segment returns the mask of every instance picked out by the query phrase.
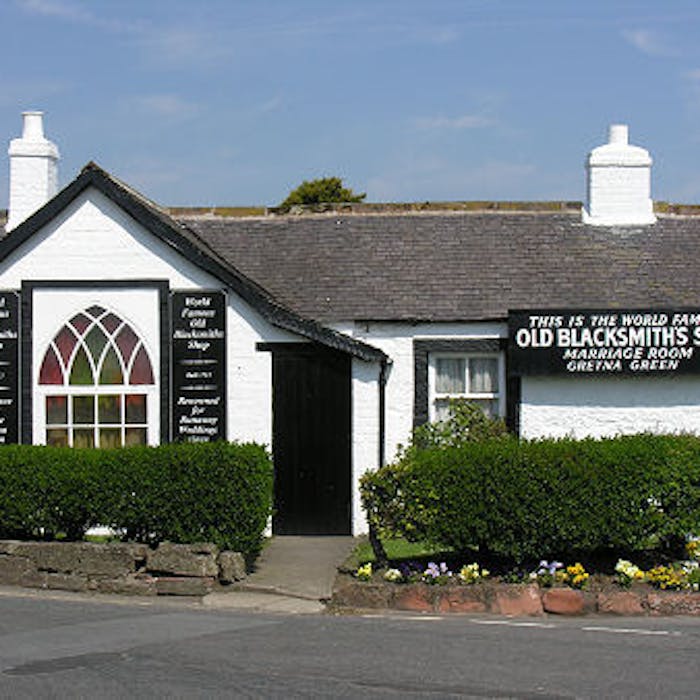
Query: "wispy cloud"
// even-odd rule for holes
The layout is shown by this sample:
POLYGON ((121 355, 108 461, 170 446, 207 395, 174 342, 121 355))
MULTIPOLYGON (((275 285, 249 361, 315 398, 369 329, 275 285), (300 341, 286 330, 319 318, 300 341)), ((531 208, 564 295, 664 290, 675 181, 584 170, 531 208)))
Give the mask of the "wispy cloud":
POLYGON ((68 22, 92 26, 115 32, 129 32, 140 31, 143 27, 138 23, 99 15, 91 11, 87 6, 66 0, 16 0, 19 7, 29 14, 46 17, 68 22))
POLYGON ((198 105, 173 94, 152 94, 137 97, 134 101, 136 106, 140 109, 151 114, 168 118, 188 118, 198 113, 200 109, 198 105))
POLYGON ((415 126, 421 129, 433 129, 437 130, 444 129, 473 129, 489 127, 494 125, 495 121, 491 118, 476 114, 468 114, 455 117, 436 116, 432 117, 422 117, 415 119, 415 126))
POLYGON ((137 39, 137 43, 151 62, 159 65, 187 67, 223 64, 229 61, 237 44, 231 37, 223 34, 218 28, 195 26, 168 26, 155 28, 151 31, 145 32, 137 39))
POLYGON ((677 50, 670 45, 670 43, 656 32, 644 29, 629 29, 621 31, 623 38, 632 46, 643 53, 652 56, 669 56, 676 55, 677 50))
POLYGON ((457 163, 432 155, 401 163, 403 167, 400 171, 393 168, 389 171, 370 178, 366 185, 369 198, 374 201, 398 201, 483 199, 508 197, 527 198, 527 190, 537 170, 533 164, 493 160, 487 161, 470 168, 461 163, 457 163))
POLYGON ((11 106, 15 108, 19 105, 24 109, 31 109, 36 108, 48 99, 64 92, 70 88, 70 85, 60 80, 55 81, 39 81, 5 82, 0 93, 0 106, 11 106))
POLYGON ((254 112, 258 114, 269 114, 277 112, 285 106, 285 102, 281 95, 277 95, 255 106, 254 112))

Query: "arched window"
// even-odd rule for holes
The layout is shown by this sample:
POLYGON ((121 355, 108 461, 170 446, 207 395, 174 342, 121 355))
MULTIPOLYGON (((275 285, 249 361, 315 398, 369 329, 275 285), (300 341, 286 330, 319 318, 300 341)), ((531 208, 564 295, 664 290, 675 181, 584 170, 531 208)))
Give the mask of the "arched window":
POLYGON ((58 332, 47 348, 39 371, 39 384, 45 403, 46 444, 81 447, 111 447, 125 445, 148 444, 149 401, 154 396, 155 386, 152 364, 145 346, 131 326, 113 312, 94 304, 72 317, 58 332))

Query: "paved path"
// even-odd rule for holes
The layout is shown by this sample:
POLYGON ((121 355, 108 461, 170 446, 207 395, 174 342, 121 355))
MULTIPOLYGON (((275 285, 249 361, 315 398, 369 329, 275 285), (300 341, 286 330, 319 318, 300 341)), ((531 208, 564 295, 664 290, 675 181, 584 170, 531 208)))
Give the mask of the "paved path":
POLYGON ((247 591, 272 592, 308 600, 324 601, 330 598, 337 568, 348 556, 356 544, 354 538, 346 536, 275 536, 265 547, 256 564, 255 571, 236 587, 247 591))

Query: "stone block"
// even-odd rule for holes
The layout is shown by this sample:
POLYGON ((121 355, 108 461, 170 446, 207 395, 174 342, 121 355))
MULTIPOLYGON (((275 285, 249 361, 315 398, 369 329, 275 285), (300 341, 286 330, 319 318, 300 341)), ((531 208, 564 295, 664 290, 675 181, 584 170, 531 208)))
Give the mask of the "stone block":
POLYGON ((166 542, 159 545, 157 549, 149 552, 146 567, 149 572, 174 576, 215 577, 219 575, 219 568, 217 562, 217 558, 219 551, 216 546, 208 543, 196 544, 175 544, 166 542))
POLYGON ((219 579, 220 583, 231 583, 242 580, 246 578, 246 569, 245 560, 242 554, 238 552, 228 551, 223 551, 218 555, 219 579))
POLYGON ((115 594, 120 595, 140 595, 145 596, 156 595, 156 580, 150 577, 125 577, 127 578, 105 579, 97 581, 96 590, 101 593, 115 594))
POLYGON ((37 575, 38 572, 32 561, 25 557, 19 556, 12 556, 4 554, 0 554, 0 584, 7 585, 25 585, 24 582, 30 575, 37 575))
POLYGON ((696 616, 700 615, 700 595, 696 592, 687 591, 683 592, 679 591, 658 591, 647 595, 646 599, 650 615, 683 615, 696 616))
POLYGON ((537 586, 533 585, 505 584, 497 589, 491 612, 509 616, 535 616, 544 614, 539 590, 537 586))
POLYGON ((582 615, 585 611, 585 600, 584 595, 580 590, 576 590, 569 588, 553 588, 547 590, 542 596, 542 605, 545 612, 549 613, 565 615, 582 615))
POLYGON ((213 588, 215 581, 214 577, 174 577, 159 577, 155 579, 155 588, 157 595, 188 596, 200 596, 208 594, 213 588))
POLYGON ((0 540, 0 554, 15 554, 17 547, 21 544, 20 541, 14 540, 0 540))
POLYGON ((435 609, 435 599, 436 597, 434 588, 424 584, 409 584, 405 585, 397 586, 394 596, 394 607, 399 610, 419 612, 433 612, 435 609))
POLYGON ((60 573, 47 573, 45 579, 44 587, 51 589, 64 590, 78 592, 85 592, 89 590, 88 579, 84 576, 60 573))
POLYGON ((366 609, 387 608, 391 607, 392 591, 391 587, 385 584, 375 584, 349 580, 347 583, 338 583, 334 589, 331 603, 332 607, 359 609, 366 609))
POLYGON ((64 542, 27 542, 18 544, 14 549, 14 555, 24 556, 33 561, 38 569, 51 572, 91 576, 122 577, 136 572, 137 568, 146 558, 148 549, 145 545, 110 543, 64 542))
POLYGON ((488 608, 486 588, 481 585, 477 584, 475 585, 456 587, 451 586, 440 591, 439 594, 438 611, 445 613, 455 612, 458 613, 469 613, 486 612, 488 608))
POLYGON ((604 591, 597 594, 597 608, 599 613, 608 614, 613 614, 626 616, 641 615, 645 614, 645 610, 643 605, 644 595, 631 591, 614 591, 610 592, 604 591))

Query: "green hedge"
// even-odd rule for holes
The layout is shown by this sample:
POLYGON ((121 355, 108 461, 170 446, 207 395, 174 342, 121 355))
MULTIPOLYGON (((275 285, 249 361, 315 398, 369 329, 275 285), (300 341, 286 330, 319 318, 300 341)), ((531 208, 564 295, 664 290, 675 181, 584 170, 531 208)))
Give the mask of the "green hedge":
POLYGON ((180 444, 107 450, 72 449, 26 446, 8 446, 0 449, 0 538, 39 539, 80 539, 88 528, 98 525, 110 526, 132 541, 154 543, 166 540, 181 543, 208 541, 253 557, 259 552, 272 504, 272 464, 264 448, 253 444, 222 443, 180 444))
POLYGON ((478 546, 481 551, 520 561, 578 552, 593 552, 602 550, 637 551, 658 545, 681 542, 687 532, 700 533, 700 438, 688 436, 654 436, 645 434, 607 439, 519 441, 512 437, 475 442, 453 447, 408 448, 395 463, 363 477, 361 496, 371 524, 382 531, 416 540, 421 539, 457 550, 478 546))

